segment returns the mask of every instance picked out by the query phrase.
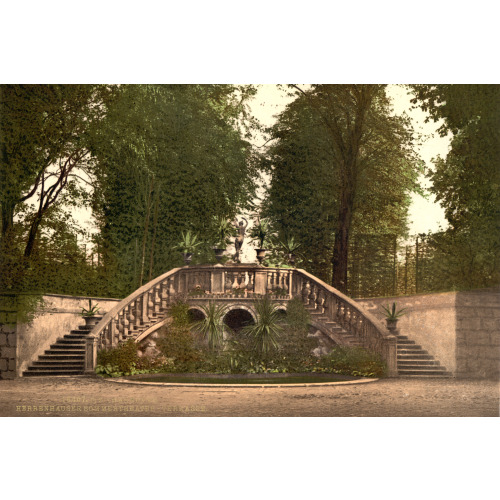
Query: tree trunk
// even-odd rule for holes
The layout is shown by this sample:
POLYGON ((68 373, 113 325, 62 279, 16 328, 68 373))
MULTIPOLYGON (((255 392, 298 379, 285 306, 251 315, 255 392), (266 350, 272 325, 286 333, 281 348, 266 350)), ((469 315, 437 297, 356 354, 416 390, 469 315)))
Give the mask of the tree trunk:
POLYGON ((345 294, 347 293, 348 277, 348 260, 349 240, 352 217, 352 204, 346 199, 341 205, 339 213, 337 230, 335 234, 332 262, 333 269, 332 280, 332 286, 345 294))
POLYGON ((353 177, 355 170, 354 160, 348 165, 344 165, 343 170, 344 178, 342 184, 340 204, 334 243, 332 261, 332 286, 345 294, 347 293, 348 279, 348 263, 349 241, 353 210, 355 191, 355 183, 353 177))
POLYGON ((154 263, 154 250, 156 238, 157 226, 158 213, 159 203, 159 188, 156 194, 155 208, 153 218, 153 232, 151 245, 150 256, 149 270, 148 281, 152 280, 153 269, 154 263))
POLYGON ((139 287, 141 287, 143 283, 144 271, 145 258, 146 252, 146 246, 149 229, 149 224, 151 208, 151 196, 153 188, 153 182, 152 180, 150 185, 147 199, 146 204, 146 210, 145 223, 142 243, 141 260, 140 272, 139 283, 139 287))
POLYGON ((28 258, 32 255, 36 238, 37 233, 42 219, 42 214, 37 214, 32 224, 31 224, 27 242, 24 253, 24 256, 28 258))

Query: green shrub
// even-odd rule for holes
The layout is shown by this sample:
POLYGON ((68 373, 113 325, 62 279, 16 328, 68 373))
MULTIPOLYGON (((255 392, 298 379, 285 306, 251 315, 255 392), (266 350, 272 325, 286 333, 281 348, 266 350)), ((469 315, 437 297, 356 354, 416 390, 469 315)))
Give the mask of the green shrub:
POLYGON ((251 339, 253 348, 261 355, 266 357, 273 351, 279 347, 279 341, 283 328, 280 323, 279 309, 271 300, 267 295, 262 298, 254 301, 254 305, 257 315, 257 319, 255 324, 249 325, 242 329, 242 333, 246 336, 251 339))
POLYGON ((334 348, 331 352, 320 359, 319 367, 328 370, 347 375, 371 377, 384 377, 386 369, 385 363, 381 360, 380 356, 363 348, 357 347, 351 347, 339 346, 334 348))
POLYGON ((213 351, 217 350, 222 347, 224 340, 224 327, 223 318, 227 311, 227 307, 223 305, 217 305, 214 301, 209 301, 208 305, 201 306, 205 316, 203 320, 196 322, 191 328, 200 335, 207 341, 209 349, 213 351))
POLYGON ((128 373, 134 368, 140 365, 140 359, 137 352, 137 345, 132 338, 114 348, 108 349, 104 349, 98 352, 97 361, 96 373, 105 374, 109 371, 113 372, 128 373), (109 364, 108 368, 104 369, 101 367, 107 367, 109 364))

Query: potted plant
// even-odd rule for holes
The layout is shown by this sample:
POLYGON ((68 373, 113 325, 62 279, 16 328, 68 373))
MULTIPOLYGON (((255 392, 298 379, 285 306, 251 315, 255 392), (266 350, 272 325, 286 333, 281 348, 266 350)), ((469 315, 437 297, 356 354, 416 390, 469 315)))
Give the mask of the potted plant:
POLYGON ((100 310, 97 304, 92 307, 92 300, 88 299, 89 306, 88 309, 82 308, 81 316, 85 319, 85 326, 90 329, 96 325, 101 318, 98 314, 100 310))
POLYGON ((291 237, 284 235, 280 235, 274 242, 275 245, 280 252, 284 254, 289 264, 293 266, 295 262, 296 252, 301 246, 301 244, 295 240, 293 236, 291 237))
POLYGON ((253 227, 250 233, 251 238, 259 242, 259 247, 256 251, 258 260, 261 265, 265 257, 266 251, 264 247, 264 243, 269 233, 269 228, 267 222, 259 219, 257 224, 253 227))
POLYGON ((180 250, 183 256, 185 264, 188 265, 191 261, 193 255, 196 249, 202 242, 197 241, 197 235, 194 234, 193 235, 189 229, 186 233, 182 232, 182 239, 174 248, 180 250))
POLYGON ((401 309, 398 312, 396 309, 396 304, 394 301, 391 308, 388 303, 387 308, 386 306, 382 306, 385 312, 386 316, 386 321, 387 327, 390 331, 394 333, 397 327, 397 323, 399 318, 404 314, 405 308, 401 309))
POLYGON ((214 217, 214 223, 216 238, 215 249, 214 247, 215 256, 218 262, 221 262, 224 253, 226 249, 230 242, 229 238, 234 235, 234 227, 230 221, 223 217, 214 217))

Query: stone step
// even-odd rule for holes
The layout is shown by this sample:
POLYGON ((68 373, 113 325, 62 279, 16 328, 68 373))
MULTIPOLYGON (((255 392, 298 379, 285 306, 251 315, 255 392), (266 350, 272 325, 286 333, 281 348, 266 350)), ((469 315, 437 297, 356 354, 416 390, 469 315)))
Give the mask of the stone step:
POLYGON ((50 376, 73 375, 79 375, 83 374, 83 369, 72 369, 62 368, 57 370, 45 371, 46 370, 27 371, 23 372, 23 377, 44 376, 50 376))
POLYGON ((40 356, 49 355, 56 355, 67 356, 76 355, 81 356, 85 354, 85 349, 53 349, 49 350, 45 350, 45 354, 40 356))
POLYGON ((66 339, 75 339, 79 340, 86 339, 88 336, 88 334, 84 334, 78 333, 80 334, 71 333, 70 334, 66 334, 63 338, 66 339))
POLYGON ((87 330, 79 329, 77 330, 72 330, 71 329, 70 334, 75 335, 80 335, 84 337, 84 338, 88 336, 88 335, 91 331, 92 330, 87 330))
POLYGON ((51 360, 85 360, 85 353, 81 352, 64 354, 56 352, 50 352, 49 350, 48 354, 38 356, 40 361, 51 360))
POLYGON ((85 350, 85 345, 83 344, 52 344, 50 347, 50 351, 64 351, 62 352, 71 351, 75 351, 84 352, 85 350))
POLYGON ((441 367, 440 366, 440 362, 435 360, 398 360, 397 363, 398 368, 402 368, 425 367, 438 367, 443 368, 441 367))
POLYGON ((411 340, 407 340, 398 338, 397 341, 397 345, 414 345, 416 344, 415 341, 411 340))
POLYGON ((85 339, 60 338, 57 340, 57 344, 62 345, 70 345, 68 344, 75 345, 83 345, 87 344, 85 339))
POLYGON ((82 359, 77 360, 71 359, 61 359, 63 360, 56 359, 51 360, 42 360, 34 361, 32 365, 28 369, 34 368, 49 367, 49 368, 54 367, 80 367, 84 365, 84 360, 82 359))
POLYGON ((439 376, 442 375, 446 375, 450 376, 451 374, 446 371, 444 367, 437 367, 442 368, 441 370, 436 368, 427 368, 429 369, 421 368, 411 368, 398 369, 398 375, 435 375, 439 376))
POLYGON ((398 360, 419 359, 426 360, 430 360, 434 359, 432 355, 426 353, 418 352, 404 353, 398 352, 397 357, 398 360))
POLYGON ((407 352, 414 351, 424 351, 420 345, 397 345, 397 350, 398 352, 403 351, 409 351, 407 352))

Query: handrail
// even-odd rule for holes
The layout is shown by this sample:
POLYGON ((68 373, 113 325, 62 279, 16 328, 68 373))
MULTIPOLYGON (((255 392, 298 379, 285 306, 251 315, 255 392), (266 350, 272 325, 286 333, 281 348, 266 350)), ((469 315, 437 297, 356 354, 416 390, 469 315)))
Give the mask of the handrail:
POLYGON ((178 272, 182 268, 174 268, 142 286, 120 302, 104 316, 98 324, 94 327, 89 336, 98 337, 113 318, 125 307, 147 291, 151 290, 155 286, 178 272))
POLYGON ((386 363, 389 376, 397 376, 397 338, 386 329, 380 320, 364 309, 356 302, 338 290, 302 269, 296 269, 293 278, 295 295, 301 294, 305 304, 310 305, 321 314, 336 322, 356 337, 362 346, 378 353, 386 363))
POLYGON ((356 302, 341 292, 313 275, 302 269, 296 269, 297 274, 301 274, 317 284, 342 300, 372 323, 378 333, 384 338, 389 338, 393 335, 389 333, 381 321, 369 312, 365 310, 356 302))

